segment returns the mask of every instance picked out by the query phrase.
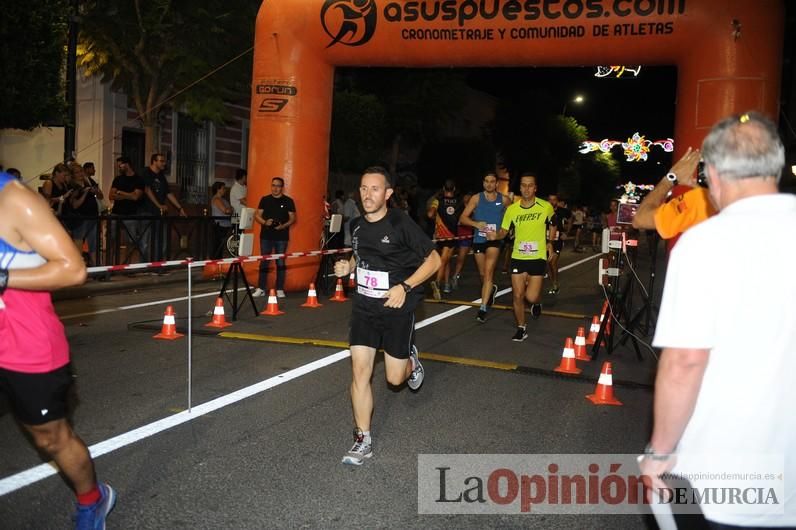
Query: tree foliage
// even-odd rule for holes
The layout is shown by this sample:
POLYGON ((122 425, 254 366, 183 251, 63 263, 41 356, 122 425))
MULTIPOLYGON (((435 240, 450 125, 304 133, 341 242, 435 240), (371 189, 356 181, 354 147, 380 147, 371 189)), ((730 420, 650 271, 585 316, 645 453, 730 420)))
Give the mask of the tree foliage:
POLYGON ((69 10, 66 0, 12 0, 4 3, 0 20, 0 63, 2 70, 3 81, 0 85, 0 128, 32 129, 40 125, 62 125, 65 111, 64 88, 64 72, 69 10))
MULTIPOLYGON (((418 148, 427 142, 438 140, 443 129, 465 104, 466 86, 463 73, 452 70, 410 70, 402 68, 374 68, 370 69, 355 69, 344 71, 338 77, 337 90, 373 95, 383 109, 382 135, 380 139, 383 148, 389 152, 387 163, 392 171, 396 171, 401 154, 411 148, 418 148)), ((346 115, 334 113, 338 118, 334 127, 340 126, 346 115)))
POLYGON ((204 0, 200 2, 185 0, 88 0, 82 3, 79 63, 88 74, 99 75, 115 89, 124 91, 130 98, 147 132, 147 151, 154 149, 153 127, 166 103, 184 110, 197 121, 208 119, 219 122, 227 117, 223 102, 248 98, 252 55, 247 54, 198 83, 194 83, 248 49, 252 47, 256 14, 260 2, 256 0, 204 0))
POLYGON ((418 178, 426 188, 440 189, 446 179, 453 179, 460 192, 475 191, 480 191, 481 182, 485 173, 490 170, 494 171, 495 163, 495 154, 488 140, 484 138, 449 138, 425 144, 418 158, 417 165, 418 178))
POLYGON ((345 89, 334 93, 333 107, 330 164, 332 170, 341 173, 348 171, 358 172, 382 159, 384 151, 383 140, 385 136, 385 107, 375 95, 361 93, 353 90, 345 89))
POLYGON ((619 165, 610 154, 579 154, 578 147, 588 136, 588 131, 573 118, 557 114, 551 109, 556 107, 544 96, 532 93, 526 95, 502 99, 498 106, 493 127, 494 141, 500 157, 510 172, 515 188, 522 173, 527 171, 537 174, 540 194, 561 193, 571 201, 599 204, 606 202, 619 177, 619 165))

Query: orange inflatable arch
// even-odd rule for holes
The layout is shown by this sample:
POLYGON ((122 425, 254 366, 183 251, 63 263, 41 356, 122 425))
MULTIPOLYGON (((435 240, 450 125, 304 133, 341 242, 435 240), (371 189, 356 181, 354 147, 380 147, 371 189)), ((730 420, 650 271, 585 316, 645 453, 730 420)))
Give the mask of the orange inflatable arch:
MULTIPOLYGON (((264 0, 257 16, 251 104, 248 201, 255 206, 261 197, 270 193, 270 178, 282 175, 286 182, 285 192, 295 200, 298 220, 291 230, 289 251, 317 249, 323 224, 328 164, 334 67, 483 67, 576 66, 617 64, 676 65, 678 69, 675 138, 676 151, 700 144, 710 125, 728 114, 756 108, 771 116, 777 117, 784 24, 784 3, 780 0, 506 0, 264 0)), ((305 290, 317 271, 317 257, 288 260, 287 290, 305 290)))

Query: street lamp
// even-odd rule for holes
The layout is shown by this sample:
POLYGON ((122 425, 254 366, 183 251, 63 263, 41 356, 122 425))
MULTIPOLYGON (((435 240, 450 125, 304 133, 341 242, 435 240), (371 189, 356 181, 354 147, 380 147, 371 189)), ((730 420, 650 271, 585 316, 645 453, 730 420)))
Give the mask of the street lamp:
MULTIPOLYGON (((571 101, 572 104, 573 103, 579 105, 583 103, 585 99, 583 95, 578 94, 577 93, 571 101)), ((570 102, 570 101, 566 101, 563 107, 561 114, 565 116, 567 108, 570 102)))

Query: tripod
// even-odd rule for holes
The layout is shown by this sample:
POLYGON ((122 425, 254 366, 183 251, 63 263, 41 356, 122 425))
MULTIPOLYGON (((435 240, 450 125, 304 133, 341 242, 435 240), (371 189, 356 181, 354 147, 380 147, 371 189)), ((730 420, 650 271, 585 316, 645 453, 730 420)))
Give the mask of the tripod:
POLYGON ((652 308, 650 294, 654 285, 654 267, 649 282, 649 291, 641 293, 642 305, 634 315, 632 306, 634 298, 635 277, 632 272, 625 270, 627 246, 632 246, 623 233, 621 246, 615 250, 616 267, 618 274, 615 280, 611 283, 607 309, 595 342, 592 348, 591 356, 594 361, 599 354, 600 348, 605 340, 607 354, 612 354, 615 347, 614 340, 615 334, 607 334, 606 329, 613 318, 620 325, 621 333, 617 338, 619 345, 624 345, 629 337, 632 341, 634 350, 639 361, 643 360, 639 346, 639 341, 634 333, 638 328, 642 316, 646 317, 646 334, 650 328, 650 323, 652 308))
POLYGON ((225 298, 231 302, 232 308, 232 321, 236 320, 241 307, 245 304, 246 298, 250 301, 255 317, 259 314, 253 299, 252 293, 252 289, 247 279, 240 260, 231 263, 229 268, 225 276, 220 290, 219 297, 225 298), (243 300, 238 304, 238 286, 240 280, 245 288, 245 294, 243 300), (230 279, 232 282, 232 287, 231 300, 227 289, 230 279))
MULTIPOLYGON (((645 335, 649 335, 652 330, 652 321, 653 313, 657 315, 658 309, 653 300, 656 275, 657 255, 659 238, 656 231, 654 233, 650 253, 650 272, 646 292, 642 291, 642 305, 636 313, 631 318, 628 324, 628 329, 634 329, 639 328, 645 335)), ((625 343, 628 335, 625 335, 620 343, 621 346, 625 343)))
MULTIPOLYGON (((334 285, 337 281, 329 279, 334 276, 334 265, 335 261, 339 260, 340 256, 336 254, 322 254, 318 272, 315 279, 316 288, 326 296, 334 289, 334 285)), ((333 248, 342 248, 342 242, 343 234, 339 229, 335 232, 331 230, 328 224, 321 235, 320 244, 320 250, 323 251, 333 248), (338 244, 330 246, 329 243, 335 240, 338 244)))

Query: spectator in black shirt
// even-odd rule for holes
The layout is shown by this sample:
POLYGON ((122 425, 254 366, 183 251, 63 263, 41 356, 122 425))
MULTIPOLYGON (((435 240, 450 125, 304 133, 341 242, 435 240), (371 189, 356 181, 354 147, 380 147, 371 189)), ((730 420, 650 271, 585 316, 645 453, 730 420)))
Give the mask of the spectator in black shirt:
MULTIPOLYGON (((137 216, 139 212, 139 205, 144 193, 144 181, 134 172, 129 157, 123 156, 117 158, 118 176, 113 180, 110 191, 109 196, 113 203, 111 213, 119 217, 137 216)), ((142 235, 142 229, 141 222, 136 219, 122 219, 121 221, 127 233, 139 250, 143 261, 147 259, 148 242, 142 235)))
MULTIPOLYGON (((285 252, 288 244, 289 236, 289 227, 296 222, 296 211, 294 201, 283 193, 284 187, 284 180, 280 177, 273 177, 271 187, 271 195, 262 197, 255 213, 255 221, 261 225, 260 242, 260 251, 263 255, 276 253, 280 254, 285 252)), ((252 296, 265 296, 267 289, 267 277, 270 261, 265 260, 260 262, 259 268, 258 287, 254 292, 252 296)), ((281 298, 285 297, 284 289, 286 272, 285 258, 276 259, 276 282, 277 296, 281 298)))
POLYGON ((88 162, 82 166, 76 163, 69 164, 72 172, 72 186, 74 191, 70 199, 72 210, 77 217, 72 232, 72 237, 78 249, 82 249, 84 240, 88 247, 90 264, 96 264, 98 214, 99 215, 98 199, 102 199, 103 195, 97 183, 87 173, 87 168, 93 169, 93 163, 88 162))
MULTIPOLYGON (((170 190, 168 182, 164 175, 166 164, 166 157, 161 153, 155 153, 150 158, 150 165, 144 170, 143 177, 145 195, 141 202, 141 214, 147 216, 164 216, 168 214, 168 203, 178 210, 180 216, 187 217, 186 213, 174 194, 170 190)), ((149 225, 152 238, 155 242, 153 259, 158 260, 162 259, 165 254, 165 245, 167 234, 164 235, 164 226, 160 219, 156 221, 143 221, 143 225, 149 225)))
POLYGON ((43 182, 41 192, 56 215, 60 217, 64 213, 64 209, 69 209, 65 203, 72 193, 72 191, 69 186, 70 176, 69 168, 64 163, 59 163, 54 168, 50 179, 43 182))

